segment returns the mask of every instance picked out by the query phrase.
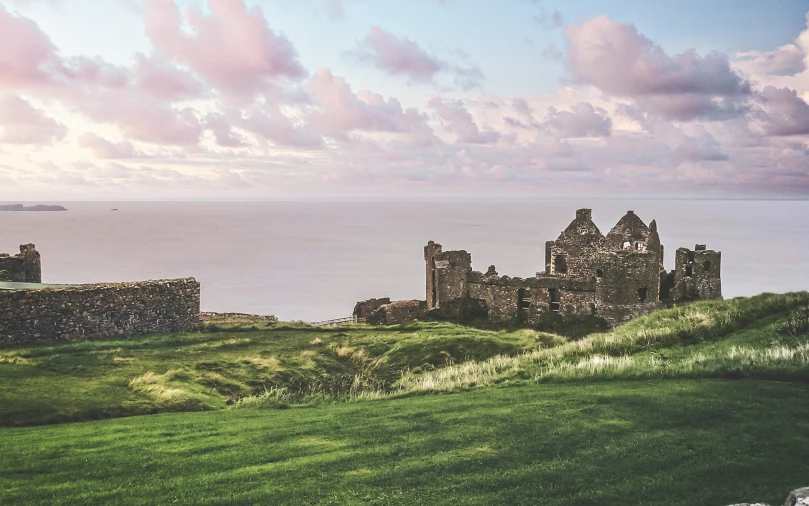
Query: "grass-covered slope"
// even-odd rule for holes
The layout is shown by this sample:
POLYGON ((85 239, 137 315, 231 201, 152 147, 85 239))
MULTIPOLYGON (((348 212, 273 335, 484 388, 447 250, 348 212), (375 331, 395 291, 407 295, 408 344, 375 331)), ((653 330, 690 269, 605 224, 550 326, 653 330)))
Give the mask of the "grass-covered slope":
POLYGON ((809 484, 809 385, 755 380, 656 380, 523 385, 518 387, 481 389, 452 395, 419 396, 285 410, 226 410, 204 413, 181 413, 42 427, 0 429, 0 504, 298 504, 423 504, 662 505, 669 506, 720 505, 760 501, 779 505, 787 491, 809 484))
POLYGON ((96 419, 169 411, 191 411, 219 409, 244 397, 281 388, 295 399, 316 397, 343 399, 365 393, 373 396, 388 389, 405 370, 418 372, 465 360, 481 360, 501 354, 512 355, 551 343, 563 342, 560 338, 531 331, 496 332, 437 323, 389 327, 356 325, 335 329, 322 329, 301 325, 237 325, 206 332, 52 344, 0 350, 0 426, 27 425, 96 419))
POLYGON ((278 406, 315 400, 358 399, 432 391, 449 391, 502 382, 540 382, 576 379, 677 378, 755 378, 804 381, 809 379, 809 348, 806 337, 793 337, 780 332, 792 312, 809 304, 809 293, 771 294, 722 301, 705 301, 655 312, 607 333, 595 334, 576 341, 529 329, 490 331, 444 323, 419 323, 389 327, 355 325, 331 330, 285 324, 243 324, 215 327, 199 333, 55 344, 0 350, 0 426, 28 425, 104 418, 167 411, 200 411, 234 406, 278 406))

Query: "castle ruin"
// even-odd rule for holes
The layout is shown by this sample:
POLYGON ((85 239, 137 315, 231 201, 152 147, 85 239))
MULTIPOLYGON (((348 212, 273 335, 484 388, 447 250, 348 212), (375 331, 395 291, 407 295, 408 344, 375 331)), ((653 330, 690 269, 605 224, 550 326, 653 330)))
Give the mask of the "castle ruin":
POLYGON ((40 254, 33 244, 20 245, 20 253, 12 256, 8 254, 0 253, 0 281, 10 282, 31 283, 41 283, 41 265, 40 254))
POLYGON ((578 209, 575 218, 556 240, 546 242, 544 270, 529 278, 500 276, 492 265, 486 273, 472 270, 471 255, 466 251, 443 251, 441 245, 430 241, 424 249, 426 269, 426 311, 459 306, 459 302, 472 301, 487 312, 489 319, 502 321, 516 318, 535 323, 543 312, 554 312, 563 315, 591 315, 601 317, 614 326, 659 308, 664 301, 681 302, 704 299, 721 299, 721 252, 707 250, 706 245, 698 245, 692 250, 681 248, 676 251, 674 271, 669 272, 664 269, 664 252, 654 219, 648 226, 632 211, 628 211, 605 237, 592 221, 591 209, 578 209))

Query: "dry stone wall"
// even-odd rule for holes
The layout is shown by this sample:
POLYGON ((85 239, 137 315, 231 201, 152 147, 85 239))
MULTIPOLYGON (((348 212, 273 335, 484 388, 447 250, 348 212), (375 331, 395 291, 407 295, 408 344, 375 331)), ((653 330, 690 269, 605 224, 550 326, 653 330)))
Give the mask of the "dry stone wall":
POLYGON ((26 290, 0 290, 0 346, 10 346, 41 342, 105 338, 159 332, 193 331, 199 328, 200 314, 200 284, 192 278, 109 284, 82 285, 73 287, 26 290))

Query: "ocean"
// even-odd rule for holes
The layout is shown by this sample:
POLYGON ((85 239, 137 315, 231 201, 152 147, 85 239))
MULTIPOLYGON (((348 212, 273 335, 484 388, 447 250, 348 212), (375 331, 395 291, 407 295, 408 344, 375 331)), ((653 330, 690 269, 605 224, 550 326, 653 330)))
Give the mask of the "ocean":
POLYGON ((0 252, 16 253, 20 244, 35 243, 42 256, 43 282, 67 284, 192 277, 201 282, 202 311, 274 314, 283 320, 315 321, 350 316, 356 301, 369 298, 413 299, 425 297, 423 248, 430 239, 442 244, 445 250, 464 249, 472 254, 473 268, 484 271, 493 263, 501 275, 529 277, 544 269, 544 241, 556 238, 574 217, 576 208, 592 208, 594 221, 605 235, 627 210, 634 210, 647 224, 655 218, 665 251, 666 269, 673 269, 675 249, 702 244, 722 252, 723 295, 727 298, 769 292, 809 290, 809 201, 591 200, 577 201, 377 202, 51 202, 68 207, 68 212, 0 212, 0 252))

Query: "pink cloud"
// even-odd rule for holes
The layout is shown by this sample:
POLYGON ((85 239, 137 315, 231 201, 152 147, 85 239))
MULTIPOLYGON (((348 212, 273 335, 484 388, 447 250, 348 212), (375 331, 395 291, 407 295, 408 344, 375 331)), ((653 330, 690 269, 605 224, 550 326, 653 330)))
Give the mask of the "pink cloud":
POLYGON ((737 74, 731 70, 727 57, 723 54, 714 52, 701 57, 691 50, 675 56, 669 56, 658 46, 637 31, 633 24, 612 21, 606 16, 602 15, 579 26, 571 25, 564 31, 568 41, 568 62, 575 78, 582 83, 595 85, 605 91, 618 95, 669 94, 694 93, 714 95, 735 95, 749 93, 749 85, 737 74))
POLYGON ((43 85, 51 80, 50 73, 58 61, 55 47, 47 36, 34 21, 27 18, 14 16, 0 4, 0 87, 23 87, 43 85))
POLYGON ((314 148, 321 148, 323 144, 321 137, 312 131, 307 125, 296 127, 290 119, 282 112, 278 106, 265 105, 263 108, 256 106, 247 111, 232 111, 228 116, 235 125, 279 146, 294 147, 307 149, 314 148))
POLYGON ((483 76, 479 68, 472 66, 466 67, 449 63, 430 54, 419 46, 416 42, 404 37, 399 37, 377 26, 373 26, 367 36, 359 42, 359 47, 353 54, 359 61, 370 64, 391 75, 408 77, 411 82, 424 83, 432 82, 439 73, 446 72, 453 74, 457 85, 465 89, 470 89, 479 85, 483 76))
POLYGON ((558 111, 551 106, 548 110, 546 124, 553 129, 562 137, 601 137, 610 135, 612 128, 612 120, 604 109, 594 107, 589 103, 583 102, 575 105, 571 111, 558 111))
POLYGON ((500 137, 500 133, 490 129, 481 130, 473 120, 471 115, 461 101, 445 101, 437 96, 429 100, 429 105, 435 109, 439 116, 448 126, 451 131, 457 135, 457 142, 476 144, 489 144, 496 143, 500 137))
POLYGON ((42 111, 34 108, 30 103, 16 95, 6 95, 0 99, 0 125, 3 129, 0 135, 0 143, 19 144, 51 144, 65 137, 68 128, 49 117, 42 111))
POLYGON ((122 141, 115 143, 107 140, 91 132, 86 132, 77 139, 80 146, 91 150, 96 158, 109 159, 125 159, 136 158, 144 156, 137 151, 130 141, 122 141))
POLYGON ((742 107, 718 106, 715 99, 743 100, 750 92, 750 84, 732 70, 726 55, 714 51, 701 57, 692 50, 672 56, 637 31, 633 24, 616 22, 602 15, 579 26, 571 25, 565 31, 568 44, 568 64, 574 80, 579 83, 592 85, 610 94, 635 98, 639 104, 650 111, 682 119, 719 116, 732 112, 742 113, 742 107))
POLYGON ((778 88, 771 86, 767 86, 759 94, 765 110, 762 115, 767 126, 768 135, 783 136, 809 134, 809 105, 797 95, 796 91, 786 88, 778 88))
POLYGON ((320 109, 308 115, 309 123, 316 129, 331 134, 343 134, 354 130, 384 132, 411 132, 425 128, 426 117, 414 109, 403 110, 401 103, 395 98, 385 99, 380 95, 369 92, 354 93, 344 78, 333 75, 329 69, 319 69, 308 84, 307 89, 320 109))
POLYGON ((180 69, 161 57, 155 55, 148 57, 139 53, 135 58, 135 65, 133 70, 135 86, 157 99, 171 101, 199 97, 204 91, 202 84, 192 75, 188 72, 180 69))
POLYGON ((257 5, 248 9, 242 0, 208 0, 210 14, 206 14, 198 7, 189 8, 181 14, 173 0, 146 0, 144 4, 146 32, 156 49, 169 58, 190 68, 211 85, 225 93, 236 96, 247 97, 260 92, 278 79, 300 79, 307 73, 297 59, 297 54, 292 44, 286 37, 276 34, 269 26, 262 10, 257 5), (185 23, 190 29, 190 33, 182 29, 185 23))

